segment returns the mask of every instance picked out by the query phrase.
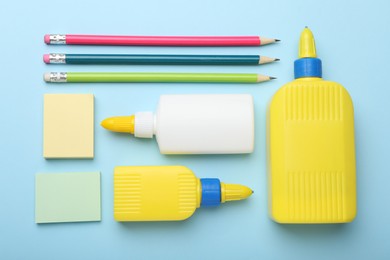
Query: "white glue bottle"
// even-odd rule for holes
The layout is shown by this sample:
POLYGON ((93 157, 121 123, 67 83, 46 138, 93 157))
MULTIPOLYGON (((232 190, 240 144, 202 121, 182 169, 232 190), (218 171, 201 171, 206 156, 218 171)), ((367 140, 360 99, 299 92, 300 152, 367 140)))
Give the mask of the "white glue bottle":
POLYGON ((161 154, 230 154, 249 153, 253 152, 254 146, 254 113, 253 96, 246 94, 209 94, 201 95, 196 94, 192 95, 161 95, 156 113, 150 112, 139 112, 131 116, 121 116, 108 118, 102 121, 101 125, 108 130, 116 132, 122 132, 134 134, 135 137, 144 138, 152 138, 155 134, 161 154))

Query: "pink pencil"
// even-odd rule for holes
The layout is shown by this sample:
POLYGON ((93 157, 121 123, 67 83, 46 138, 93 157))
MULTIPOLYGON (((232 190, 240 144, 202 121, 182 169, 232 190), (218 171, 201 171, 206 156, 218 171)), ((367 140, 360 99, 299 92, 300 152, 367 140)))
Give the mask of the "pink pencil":
POLYGON ((116 45, 139 46, 258 46, 273 43, 280 40, 256 36, 120 36, 98 35, 92 35, 48 34, 44 38, 45 44, 56 44, 79 45, 116 45))

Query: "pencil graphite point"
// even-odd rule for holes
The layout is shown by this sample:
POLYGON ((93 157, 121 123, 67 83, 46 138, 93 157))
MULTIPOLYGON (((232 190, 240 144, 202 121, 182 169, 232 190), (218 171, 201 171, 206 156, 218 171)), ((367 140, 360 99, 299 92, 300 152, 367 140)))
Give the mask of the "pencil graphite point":
POLYGON ((280 42, 282 40, 278 39, 275 39, 275 42, 280 42))
POLYGON ((272 76, 258 74, 257 76, 257 80, 258 84, 260 82, 264 82, 269 81, 277 78, 275 77, 270 77, 272 76))
POLYGON ((261 56, 259 60, 259 64, 265 64, 273 62, 277 60, 280 60, 278 59, 265 56, 261 56))
POLYGON ((279 58, 275 58, 275 61, 280 61, 280 59, 279 58))

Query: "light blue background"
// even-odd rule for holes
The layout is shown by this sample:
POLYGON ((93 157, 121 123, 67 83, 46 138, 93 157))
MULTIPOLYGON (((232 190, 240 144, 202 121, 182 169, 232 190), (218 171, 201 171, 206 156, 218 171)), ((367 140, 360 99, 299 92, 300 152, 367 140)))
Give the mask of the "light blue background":
POLYGON ((390 1, 248 1, 206 0, 182 1, 178 0, 154 1, 51 1, 3 1, 0 5, 1 49, 0 156, 0 259, 265 259, 390 259, 390 210, 389 137, 390 87, 389 83, 390 1), (356 147, 358 194, 358 215, 353 223, 342 225, 279 225, 269 219, 267 211, 267 191, 265 133, 265 118, 266 106, 275 91, 293 78, 293 62, 296 57, 299 33, 307 24, 316 36, 318 53, 323 62, 324 78, 342 83, 351 94, 355 107, 356 147), (130 136, 110 133, 99 126, 99 122, 107 116, 129 114, 138 110, 155 110, 159 95, 170 93, 250 93, 254 95, 256 110, 256 150, 252 155, 178 156, 161 156, 154 140, 137 140, 130 136), (113 219, 113 198, 112 177, 114 165, 156 165, 172 165, 179 164, 188 166, 200 177, 217 177, 226 182, 247 184, 256 191, 247 201, 226 204, 214 209, 198 209, 194 216, 187 221, 175 223, 116 223, 113 219), (66 171, 102 171, 102 221, 93 223, 74 223, 38 225, 34 223, 34 177, 36 172, 61 172, 66 171), (93 93, 95 97, 95 160, 45 160, 42 156, 43 93, 93 93), (177 53, 260 54, 282 58, 280 62, 259 67, 173 66, 49 66, 42 63, 42 54, 49 52, 88 53, 177 53), (282 38, 281 43, 262 47, 218 48, 46 46, 42 41, 45 33, 74 33, 140 35, 259 35, 282 38), (50 85, 43 82, 42 73, 51 71, 156 71, 211 72, 256 72, 279 77, 276 81, 257 85, 199 84, 92 84, 50 85))

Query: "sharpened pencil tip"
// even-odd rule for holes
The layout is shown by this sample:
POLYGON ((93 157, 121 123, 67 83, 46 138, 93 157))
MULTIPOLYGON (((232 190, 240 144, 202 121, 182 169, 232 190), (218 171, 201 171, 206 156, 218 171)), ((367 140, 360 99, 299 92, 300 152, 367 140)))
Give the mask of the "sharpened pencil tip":
POLYGON ((252 191, 252 195, 254 193, 253 189, 252 191))
POLYGON ((278 39, 275 39, 275 42, 280 42, 282 40, 278 39))
POLYGON ((270 80, 278 79, 275 77, 270 77, 269 76, 270 80))
POLYGON ((279 58, 275 58, 274 62, 275 61, 280 61, 280 59, 279 58))

